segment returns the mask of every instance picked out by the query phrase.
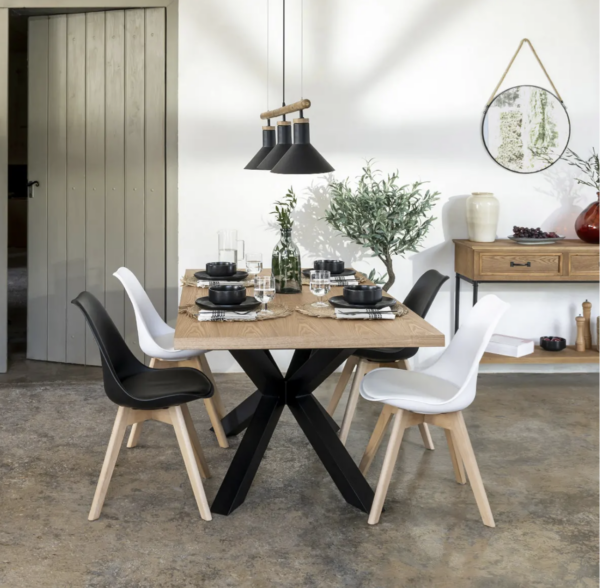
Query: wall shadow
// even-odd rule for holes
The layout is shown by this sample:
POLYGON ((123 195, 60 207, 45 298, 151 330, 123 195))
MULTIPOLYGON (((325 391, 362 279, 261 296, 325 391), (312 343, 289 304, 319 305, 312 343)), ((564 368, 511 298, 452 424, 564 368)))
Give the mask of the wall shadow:
POLYGON ((574 203, 583 197, 580 192, 581 186, 574 181, 578 174, 574 169, 564 164, 558 163, 541 173, 548 184, 544 187, 534 189, 539 193, 557 199, 560 208, 555 209, 539 226, 545 231, 554 231, 559 234, 567 237, 576 238, 574 226, 577 217, 583 209, 574 203))
POLYGON ((308 257, 315 259, 343 259, 347 265, 366 259, 371 259, 370 249, 364 248, 354 243, 334 230, 324 219, 325 213, 330 204, 329 184, 335 180, 333 173, 312 182, 305 190, 306 198, 296 210, 294 214, 294 239, 305 251, 308 257))

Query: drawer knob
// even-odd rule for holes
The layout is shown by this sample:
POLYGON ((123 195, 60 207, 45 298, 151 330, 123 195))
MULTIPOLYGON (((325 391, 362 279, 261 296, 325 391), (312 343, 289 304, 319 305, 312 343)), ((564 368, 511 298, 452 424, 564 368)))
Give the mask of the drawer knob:
POLYGON ((510 263, 510 267, 522 266, 523 267, 531 267, 531 262, 529 261, 525 263, 518 263, 511 261, 510 263))

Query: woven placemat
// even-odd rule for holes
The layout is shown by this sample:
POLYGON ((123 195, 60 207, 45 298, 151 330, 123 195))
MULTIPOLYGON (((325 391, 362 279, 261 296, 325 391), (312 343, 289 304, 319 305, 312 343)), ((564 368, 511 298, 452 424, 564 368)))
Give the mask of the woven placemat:
MULTIPOLYGON (((335 308, 330 304, 326 307, 313 307, 311 303, 300 306, 296 307, 296 311, 302 314, 318 318, 325 318, 336 319, 335 308)), ((397 302, 391 309, 398 318, 408 314, 408 309, 401 302, 397 302)), ((375 319, 353 319, 356 320, 377 320, 375 319)), ((348 320, 347 318, 342 320, 348 320)))
MULTIPOLYGON (((271 314, 258 314, 255 320, 260 321, 283 318, 292 315, 292 310, 287 307, 281 305, 270 303, 267 308, 273 313, 271 314)), ((197 319, 199 311, 199 307, 195 304, 180 306, 179 309, 179 314, 184 314, 192 318, 197 319)), ((249 322, 247 321, 237 321, 234 319, 227 319, 223 322, 249 322)))
MULTIPOLYGON (((186 286, 193 287, 204 290, 208 290, 209 286, 198 287, 197 282, 198 284, 198 279, 193 276, 189 278, 181 277, 181 286, 186 286)), ((240 284, 246 287, 253 287, 254 283, 253 279, 247 279, 235 283, 236 285, 240 284)))

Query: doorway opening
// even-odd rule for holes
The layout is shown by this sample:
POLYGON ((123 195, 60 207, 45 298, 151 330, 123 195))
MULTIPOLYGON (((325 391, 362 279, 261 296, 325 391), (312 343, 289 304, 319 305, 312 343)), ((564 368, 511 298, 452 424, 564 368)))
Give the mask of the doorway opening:
POLYGON ((27 64, 28 30, 27 17, 11 10, 9 16, 8 149, 8 250, 7 281, 8 285, 7 306, 8 327, 7 331, 8 343, 7 348, 9 361, 23 358, 26 352, 27 330, 27 216, 28 209, 27 166, 28 73, 27 64))

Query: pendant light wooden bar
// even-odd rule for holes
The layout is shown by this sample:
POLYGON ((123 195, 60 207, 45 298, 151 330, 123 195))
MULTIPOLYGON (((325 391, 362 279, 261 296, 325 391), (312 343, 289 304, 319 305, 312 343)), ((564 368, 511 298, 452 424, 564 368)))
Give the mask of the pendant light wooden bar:
POLYGON ((261 113, 260 118, 264 120, 274 118, 302 110, 307 109, 312 105, 309 99, 304 99, 297 102, 276 109, 261 113))

